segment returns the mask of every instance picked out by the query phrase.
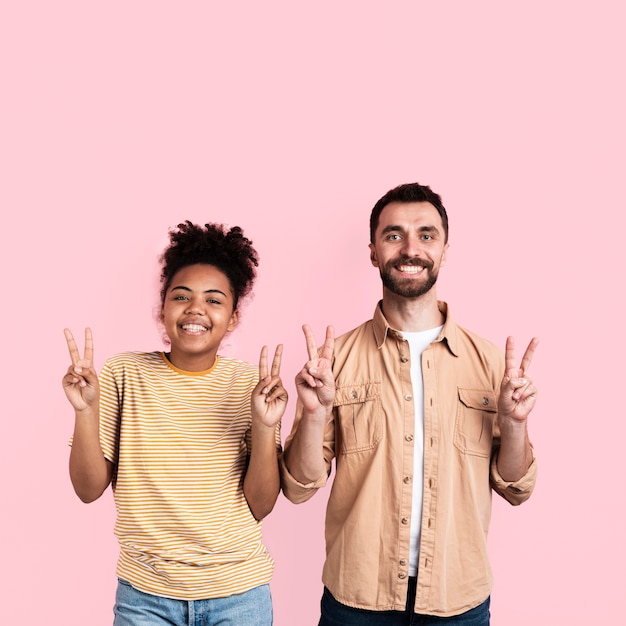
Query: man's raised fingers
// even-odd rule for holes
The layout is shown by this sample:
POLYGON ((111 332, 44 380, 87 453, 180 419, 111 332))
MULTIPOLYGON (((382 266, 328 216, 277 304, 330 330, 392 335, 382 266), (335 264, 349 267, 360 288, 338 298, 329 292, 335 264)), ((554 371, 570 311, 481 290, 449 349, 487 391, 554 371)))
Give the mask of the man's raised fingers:
POLYGON ((522 372, 526 372, 529 367, 533 357, 535 350, 539 343, 539 339, 537 337, 533 337, 530 342, 526 350, 522 359, 521 366, 522 372))
POLYGON ((516 368, 514 349, 515 349, 514 339, 512 336, 508 336, 506 341, 505 358, 505 372, 516 368))
POLYGON ((321 357, 330 361, 332 359, 334 347, 334 330, 333 326, 327 326, 325 340, 324 345, 322 351, 321 357))
POLYGON ((318 358, 318 351, 317 346, 313 332, 309 325, 305 324, 302 328, 304 333, 307 349, 309 360, 313 360, 318 358))

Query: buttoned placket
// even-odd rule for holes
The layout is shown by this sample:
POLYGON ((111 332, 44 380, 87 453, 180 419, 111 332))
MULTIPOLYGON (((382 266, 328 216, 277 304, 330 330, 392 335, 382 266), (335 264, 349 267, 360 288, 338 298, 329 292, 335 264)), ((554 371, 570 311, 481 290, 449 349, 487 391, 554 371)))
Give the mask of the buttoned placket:
POLYGON ((398 578, 403 584, 398 587, 396 602, 401 604, 406 602, 407 584, 409 573, 411 520, 413 493, 413 470, 415 419, 415 411, 411 375, 411 366, 409 344, 400 333, 393 332, 397 348, 397 357, 399 361, 399 378, 401 386, 403 413, 403 429, 402 482, 402 494, 399 513, 398 572, 398 578))
POLYGON ((433 342, 422 354, 422 371, 424 390, 424 460, 423 497, 421 535, 418 568, 418 581, 416 593, 416 606, 423 605, 427 600, 428 592, 432 583, 432 567, 435 545, 435 531, 434 522, 437 501, 437 459, 438 421, 436 417, 436 400, 433 393, 436 388, 434 356, 437 342, 433 342))

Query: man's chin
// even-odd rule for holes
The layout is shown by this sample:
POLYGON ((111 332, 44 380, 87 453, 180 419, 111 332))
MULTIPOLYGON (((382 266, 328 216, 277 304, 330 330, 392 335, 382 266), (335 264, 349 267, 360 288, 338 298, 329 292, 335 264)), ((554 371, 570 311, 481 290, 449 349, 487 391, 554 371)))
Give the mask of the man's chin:
POLYGON ((430 277, 428 281, 420 285, 416 285, 413 281, 399 282, 401 281, 390 280, 383 276, 383 284, 386 289, 392 293, 398 296, 412 299, 421 297, 430 291, 436 283, 436 277, 430 277))

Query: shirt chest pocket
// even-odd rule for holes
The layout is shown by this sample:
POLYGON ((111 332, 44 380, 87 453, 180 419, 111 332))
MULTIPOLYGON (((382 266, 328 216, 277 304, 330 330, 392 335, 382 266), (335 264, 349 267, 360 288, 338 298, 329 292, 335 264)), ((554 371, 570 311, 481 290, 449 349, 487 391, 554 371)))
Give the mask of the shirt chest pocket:
POLYGON ((341 454, 353 453, 374 448, 382 437, 381 398, 380 397, 380 382, 369 383, 341 386, 336 389, 334 406, 338 428, 338 442, 337 451, 341 454))
POLYGON ((493 390, 458 388, 458 404, 455 424, 454 443, 459 450, 467 454, 484 457, 490 457, 492 448, 493 426, 497 411, 497 400, 493 390))

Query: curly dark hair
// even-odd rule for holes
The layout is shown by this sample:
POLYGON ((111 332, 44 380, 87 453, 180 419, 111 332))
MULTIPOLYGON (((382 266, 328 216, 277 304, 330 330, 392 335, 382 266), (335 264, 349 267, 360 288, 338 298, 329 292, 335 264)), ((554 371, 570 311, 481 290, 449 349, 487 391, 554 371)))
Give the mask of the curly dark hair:
POLYGON ((161 281, 161 305, 163 305, 167 291, 175 274, 184 267, 196 264, 205 264, 213 266, 220 270, 228 278, 233 294, 235 310, 239 301, 250 293, 256 277, 256 267, 258 267, 258 254, 249 239, 245 237, 241 228, 237 226, 228 229, 224 224, 208 223, 202 227, 187 220, 169 231, 170 245, 165 249, 160 258, 162 264, 161 281))

